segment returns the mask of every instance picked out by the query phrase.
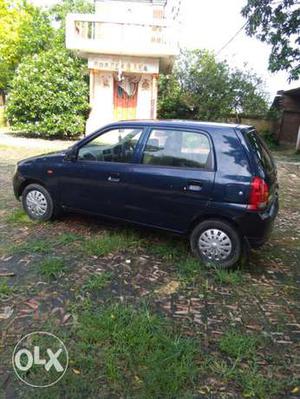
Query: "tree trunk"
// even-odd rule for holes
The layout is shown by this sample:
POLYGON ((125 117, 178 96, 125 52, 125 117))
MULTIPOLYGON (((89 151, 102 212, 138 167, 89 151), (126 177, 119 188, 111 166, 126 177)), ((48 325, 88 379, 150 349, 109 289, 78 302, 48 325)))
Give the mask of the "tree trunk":
POLYGON ((6 102, 6 98, 4 90, 0 90, 1 100, 2 98, 2 103, 4 106, 6 102))

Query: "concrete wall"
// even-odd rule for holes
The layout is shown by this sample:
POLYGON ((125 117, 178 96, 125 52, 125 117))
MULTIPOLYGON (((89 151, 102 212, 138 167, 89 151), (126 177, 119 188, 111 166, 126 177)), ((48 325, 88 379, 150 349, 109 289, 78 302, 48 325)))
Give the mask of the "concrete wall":
MULTIPOLYGON (((254 126, 258 132, 269 131, 272 129, 272 120, 258 116, 258 117, 252 116, 254 117, 243 117, 243 115, 240 119, 240 123, 243 124, 247 125, 254 126)), ((236 124, 236 120, 235 116, 229 116, 226 121, 229 123, 231 122, 236 124)))
POLYGON ((90 98, 91 112, 87 121, 86 128, 86 132, 90 133, 94 131, 104 125, 113 121, 113 93, 114 87, 113 72, 103 72, 94 70, 90 70, 90 98))
POLYGON ((296 112, 292 111, 284 111, 282 116, 280 130, 278 137, 280 143, 285 143, 296 144, 298 132, 300 125, 300 111, 296 112))
POLYGON ((138 119, 155 119, 156 117, 157 90, 157 79, 156 75, 150 76, 152 75, 142 75, 138 88, 138 95, 136 117, 138 119))

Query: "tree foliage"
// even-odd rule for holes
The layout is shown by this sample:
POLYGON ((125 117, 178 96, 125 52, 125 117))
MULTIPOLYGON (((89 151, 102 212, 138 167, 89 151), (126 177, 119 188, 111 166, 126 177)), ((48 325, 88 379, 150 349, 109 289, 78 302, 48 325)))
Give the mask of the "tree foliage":
POLYGON ((86 62, 75 57, 72 53, 65 50, 64 18, 68 12, 85 11, 90 10, 91 4, 88 0, 64 0, 54 7, 47 13, 29 4, 24 0, 0 0, 3 7, 3 18, 7 23, 10 29, 9 34, 5 33, 2 48, 0 43, 0 55, 6 53, 7 57, 1 67, 5 68, 8 72, 2 82, 2 87, 6 89, 10 86, 7 108, 7 117, 13 129, 22 130, 27 134, 48 137, 68 137, 79 136, 84 130, 89 107, 88 102, 88 84, 86 66, 86 62), (60 24, 55 29, 53 25, 54 20, 60 24))
POLYGON ((275 0, 247 0, 247 4, 242 10, 242 15, 247 18, 248 22, 246 29, 247 34, 251 36, 255 36, 260 40, 269 44, 272 46, 269 61, 269 69, 273 72, 284 70, 289 73, 289 80, 297 80, 300 76, 300 9, 298 0, 283 0, 279 1, 275 0))
POLYGON ((245 68, 244 70, 235 69, 230 72, 230 82, 232 98, 231 103, 232 110, 237 116, 241 114, 249 115, 262 116, 266 115, 269 109, 268 96, 265 90, 263 80, 255 73, 245 68))
POLYGON ((23 0, 0 0, 0 90, 7 91, 10 82, 17 66, 23 57, 35 54, 42 50, 50 48, 52 40, 54 36, 54 32, 47 14, 23 0))
POLYGON ((229 115, 233 113, 238 117, 240 114, 263 115, 267 112, 268 105, 266 96, 261 79, 251 71, 231 70, 226 62, 218 62, 215 58, 214 54, 205 50, 196 50, 192 51, 183 51, 176 63, 172 75, 160 77, 159 94, 159 113, 160 117, 167 118, 180 117, 178 118, 209 120, 224 120, 229 115))
POLYGON ((12 82, 12 86, 7 107, 7 113, 8 119, 15 129, 19 129, 28 134, 46 137, 55 137, 66 138, 79 136, 84 130, 85 120, 89 109, 88 100, 88 85, 83 77, 85 72, 81 60, 78 60, 62 49, 52 49, 27 58, 21 63, 12 82))
POLYGON ((56 4, 51 8, 50 13, 54 18, 54 19, 62 25, 64 24, 66 17, 68 13, 93 13, 94 9, 94 5, 92 1, 84 0, 65 0, 61 1, 56 4))

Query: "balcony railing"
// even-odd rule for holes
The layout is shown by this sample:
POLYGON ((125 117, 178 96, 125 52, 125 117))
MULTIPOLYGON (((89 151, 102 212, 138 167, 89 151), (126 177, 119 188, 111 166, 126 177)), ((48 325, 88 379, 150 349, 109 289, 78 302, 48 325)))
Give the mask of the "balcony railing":
POLYGON ((84 54, 92 53, 125 55, 157 57, 161 58, 175 56, 178 52, 178 47, 175 28, 171 25, 167 25, 164 20, 156 20, 152 23, 147 23, 132 21, 115 21, 103 20, 96 15, 84 14, 69 14, 67 17, 66 42, 67 48, 78 51, 84 54))

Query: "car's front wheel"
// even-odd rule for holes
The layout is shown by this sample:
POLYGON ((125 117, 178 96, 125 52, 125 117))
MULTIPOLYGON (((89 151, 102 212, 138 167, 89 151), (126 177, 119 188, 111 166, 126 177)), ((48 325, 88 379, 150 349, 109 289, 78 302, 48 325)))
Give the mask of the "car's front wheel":
POLYGON ((52 198, 49 192, 42 186, 38 184, 31 184, 26 186, 22 193, 22 204, 25 211, 31 219, 35 220, 46 221, 51 219, 54 215, 54 203, 52 198))
POLYGON ((202 262, 209 266, 214 266, 218 268, 229 268, 238 262, 241 256, 242 248, 240 235, 238 234, 237 230, 228 223, 217 219, 200 222, 193 230, 190 237, 190 243, 193 254, 200 258, 202 262))

